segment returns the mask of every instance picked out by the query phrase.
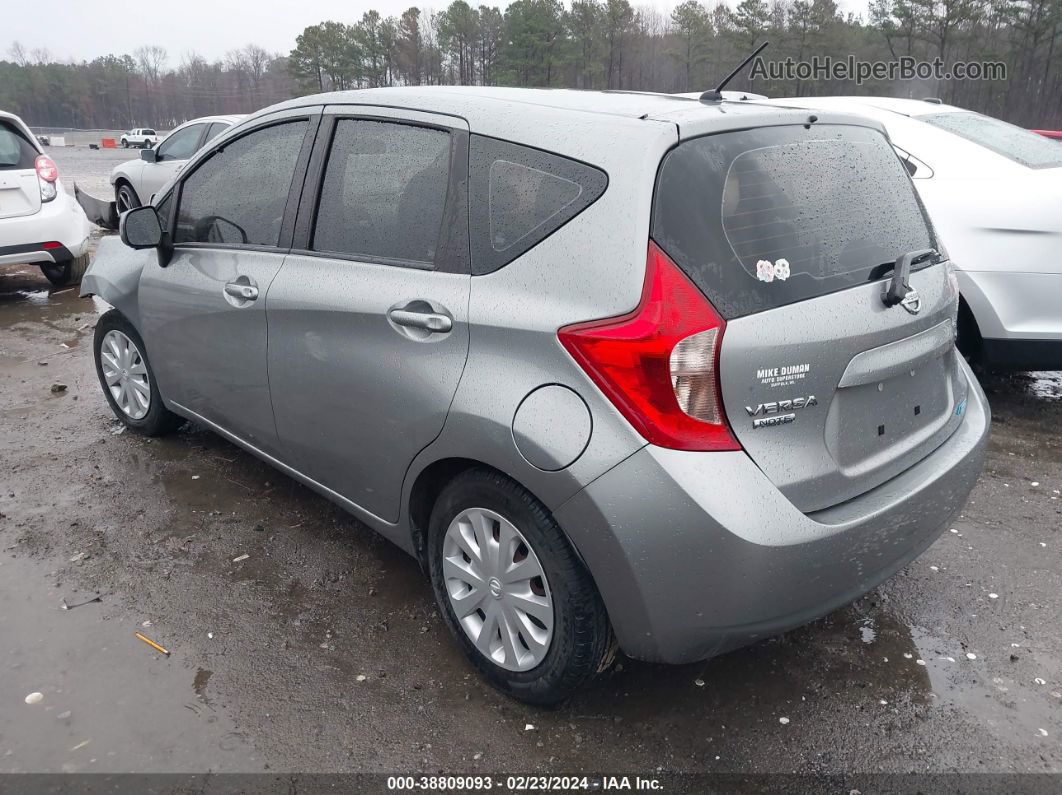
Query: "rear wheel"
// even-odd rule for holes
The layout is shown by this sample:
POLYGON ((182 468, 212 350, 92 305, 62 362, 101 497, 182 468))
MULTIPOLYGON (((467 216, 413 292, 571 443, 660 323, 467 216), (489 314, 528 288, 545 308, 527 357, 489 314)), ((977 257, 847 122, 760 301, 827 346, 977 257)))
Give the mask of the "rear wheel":
POLYGON ((94 336, 94 356, 98 377, 106 398, 116 417, 129 427, 147 436, 158 436, 174 430, 184 421, 164 407, 141 337, 128 321, 114 309, 104 314, 97 323, 94 336))
POLYGON ((511 696, 530 703, 551 704, 567 698, 611 661, 615 646, 608 618, 594 583, 552 516, 540 502, 516 483, 493 471, 475 468, 457 477, 443 489, 432 511, 428 536, 429 571, 436 600, 447 624, 467 656, 494 686, 511 696))
POLYGON ((53 264, 42 263, 40 267, 44 275, 53 285, 60 287, 79 284, 86 271, 90 260, 90 255, 86 253, 77 258, 53 264))

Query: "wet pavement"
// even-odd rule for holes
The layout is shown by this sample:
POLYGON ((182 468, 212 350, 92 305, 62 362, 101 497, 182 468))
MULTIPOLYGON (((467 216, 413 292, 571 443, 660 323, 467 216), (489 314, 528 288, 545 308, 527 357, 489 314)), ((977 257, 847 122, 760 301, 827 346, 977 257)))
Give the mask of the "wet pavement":
POLYGON ((102 399, 91 360, 92 327, 104 305, 71 289, 54 291, 34 267, 0 268, 0 772, 27 771, 653 772, 1062 771, 1062 437, 1062 374, 985 378, 995 420, 987 468, 962 517, 920 559, 859 602, 803 629, 698 665, 664 668, 625 660, 572 701, 552 711, 518 705, 483 684, 451 643, 418 565, 330 503, 211 433, 191 428, 153 441, 122 431, 102 399), (137 631, 170 650, 168 658, 135 637, 137 631))

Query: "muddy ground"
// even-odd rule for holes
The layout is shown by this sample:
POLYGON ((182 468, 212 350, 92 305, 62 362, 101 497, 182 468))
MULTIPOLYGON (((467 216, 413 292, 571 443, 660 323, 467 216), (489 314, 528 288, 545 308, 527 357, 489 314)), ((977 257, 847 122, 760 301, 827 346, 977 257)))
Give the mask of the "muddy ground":
POLYGON ((995 415, 987 468, 961 518, 919 560, 860 601, 808 627, 699 665, 666 668, 625 660, 574 700, 551 711, 512 702, 483 684, 450 641, 417 565, 338 508, 209 432, 190 427, 169 438, 149 440, 121 430, 101 395, 91 359, 92 329, 103 303, 51 288, 35 268, 0 268, 0 771, 198 771, 575 772, 732 771, 825 773, 891 771, 1062 772, 1062 438, 1062 374, 984 378, 995 415), (139 631, 171 651, 165 658, 133 636, 139 631))

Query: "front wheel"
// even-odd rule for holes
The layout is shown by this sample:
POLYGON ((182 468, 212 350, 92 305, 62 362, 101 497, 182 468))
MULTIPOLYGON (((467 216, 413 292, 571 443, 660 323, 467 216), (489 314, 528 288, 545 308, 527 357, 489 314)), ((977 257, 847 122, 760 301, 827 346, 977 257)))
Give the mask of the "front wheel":
POLYGON ((128 183, 122 182, 115 193, 117 211, 120 214, 132 209, 140 207, 141 203, 134 189, 128 183))
POLYGON ((89 265, 90 255, 86 253, 77 258, 52 264, 42 263, 40 267, 46 278, 56 287, 63 287, 80 283, 89 265))
POLYGON ((148 436, 157 436, 170 432, 180 426, 183 420, 164 407, 141 337, 128 321, 116 310, 109 310, 97 323, 94 335, 94 356, 98 377, 105 396, 116 417, 131 429, 148 436))
POLYGON ((436 600, 448 626, 469 659, 494 686, 513 697, 529 703, 550 704, 567 698, 611 661, 615 645, 605 609, 593 581, 553 517, 537 499, 516 483, 491 470, 475 469, 461 474, 443 489, 433 509, 428 528, 429 571, 436 600))
POLYGON ((123 148, 127 149, 129 148, 129 144, 128 140, 123 138, 121 141, 121 144, 123 148))

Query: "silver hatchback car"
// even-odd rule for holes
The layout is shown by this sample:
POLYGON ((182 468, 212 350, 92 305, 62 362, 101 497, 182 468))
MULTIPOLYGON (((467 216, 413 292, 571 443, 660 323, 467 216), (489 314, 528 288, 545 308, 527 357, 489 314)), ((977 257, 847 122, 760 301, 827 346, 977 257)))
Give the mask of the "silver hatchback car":
POLYGON ((990 420, 984 395, 955 347, 956 279, 901 163, 877 123, 845 115, 647 94, 474 88, 394 88, 303 97, 259 112, 210 142, 150 206, 129 211, 88 272, 82 290, 114 305, 96 328, 95 357, 103 392, 119 420, 149 435, 171 430, 184 418, 208 427, 336 502, 421 561, 456 642, 491 683, 517 698, 542 704, 562 699, 609 664, 618 649, 637 659, 677 663, 704 659, 822 616, 868 591, 922 552, 963 506, 980 471, 990 420))

